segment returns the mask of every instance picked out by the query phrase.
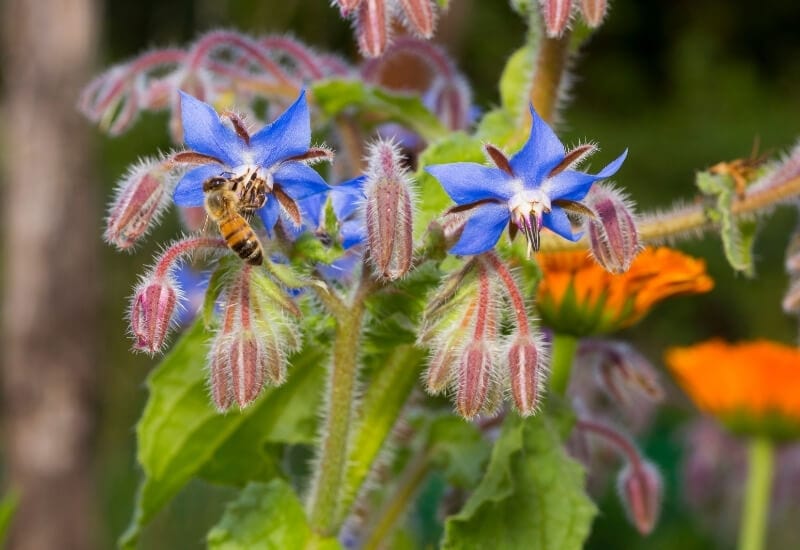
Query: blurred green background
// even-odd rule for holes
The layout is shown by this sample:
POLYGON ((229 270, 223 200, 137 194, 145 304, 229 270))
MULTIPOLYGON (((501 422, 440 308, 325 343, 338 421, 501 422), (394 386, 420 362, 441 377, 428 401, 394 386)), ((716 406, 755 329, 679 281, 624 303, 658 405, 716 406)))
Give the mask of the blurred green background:
MULTIPOLYGON (((791 146, 800 134, 800 7, 795 0, 673 0, 667 1, 615 0, 607 21, 586 46, 572 71, 572 103, 563 113, 560 131, 568 144, 589 137, 603 146, 597 166, 629 146, 629 159, 616 179, 644 210, 668 206, 675 199, 692 200, 694 172, 722 160, 748 156, 756 138, 762 150, 776 155, 791 146)), ((665 346, 691 343, 713 335, 734 339, 766 337, 792 344, 798 335, 795 321, 781 313, 779 303, 788 281, 782 268, 784 247, 796 221, 792 208, 783 208, 762 225, 757 242, 757 279, 749 280, 733 274, 725 262, 716 236, 681 244, 681 248, 706 259, 717 286, 712 294, 697 298, 673 300, 661 306, 626 335, 658 364, 665 346)), ((132 286, 162 239, 176 231, 178 220, 171 218, 132 256, 104 248, 103 329, 98 433, 95 453, 102 547, 110 547, 130 518, 137 479, 133 428, 146 396, 142 382, 154 360, 129 353, 124 316, 132 286)), ((186 44, 208 29, 233 28, 256 34, 289 32, 316 48, 336 51, 353 60, 357 55, 349 23, 342 21, 327 0, 187 0, 105 1, 99 70, 151 47, 186 44)), ((642 446, 664 471, 667 488, 662 520, 650 538, 642 539, 626 522, 611 485, 605 493, 590 542, 590 548, 712 548, 720 545, 691 515, 681 499, 677 475, 682 453, 678 428, 693 412, 681 399, 666 405, 642 446)), ((441 18, 437 39, 453 56, 474 87, 476 104, 485 110, 498 102, 496 83, 504 61, 524 40, 525 26, 505 1, 451 0, 451 10, 441 18)), ((196 483, 168 507, 148 531, 142 548, 202 548, 205 530, 218 518, 228 491, 196 483)), ((135 159, 169 147, 164 116, 147 116, 122 138, 107 139, 96 133, 103 187, 96 192, 106 202, 116 180, 135 159)))

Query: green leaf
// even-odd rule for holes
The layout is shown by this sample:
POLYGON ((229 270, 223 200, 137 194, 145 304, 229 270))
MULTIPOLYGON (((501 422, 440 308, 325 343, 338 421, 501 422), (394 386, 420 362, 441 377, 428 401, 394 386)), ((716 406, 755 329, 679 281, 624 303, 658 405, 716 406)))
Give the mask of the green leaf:
POLYGON ((276 479, 268 483, 252 483, 243 490, 235 501, 229 503, 221 520, 208 534, 207 541, 209 550, 274 550, 313 548, 319 550, 333 550, 342 548, 334 538, 320 538, 313 534, 308 524, 303 507, 293 490, 286 482, 276 479))
POLYGON ((0 548, 5 548, 7 542, 8 532, 14 515, 17 509, 19 502, 18 494, 11 492, 5 495, 0 503, 0 548))
POLYGON ((349 109, 354 110, 365 123, 378 124, 388 122, 396 122, 405 125, 429 142, 439 139, 448 133, 436 116, 428 110, 418 96, 395 93, 354 80, 329 79, 312 84, 311 87, 316 103, 327 116, 334 117, 349 109))
POLYGON ((464 488, 470 489, 476 486, 480 480, 490 455, 491 447, 475 425, 466 422, 461 418, 450 414, 433 420, 429 429, 428 442, 432 462, 438 467, 442 468, 447 479, 451 484, 464 488))
POLYGON ((720 231, 726 258, 732 267, 750 277, 754 276, 753 246, 757 227, 755 220, 737 220, 732 211, 733 202, 735 197, 736 187, 734 179, 726 174, 715 174, 705 171, 697 173, 696 184, 702 193, 716 200, 716 206, 706 211, 709 218, 720 226, 720 231))
POLYGON ((499 85, 502 108, 517 119, 526 113, 529 103, 529 91, 533 71, 534 47, 528 44, 514 52, 507 62, 504 68, 499 85))
POLYGON ((490 547, 531 550, 569 550, 581 548, 589 532, 596 508, 584 491, 584 472, 581 466, 571 459, 564 450, 557 425, 543 413, 524 420, 515 415, 507 417, 501 434, 494 447, 487 471, 481 483, 471 496, 460 513, 447 519, 443 549, 478 549, 490 547))
POLYGON ((149 399, 137 427, 138 457, 144 476, 139 488, 134 516, 128 529, 120 539, 120 547, 134 548, 142 528, 194 477, 201 477, 217 482, 243 485, 250 479, 268 479, 278 473, 277 460, 266 453, 266 444, 270 442, 307 442, 313 437, 316 409, 314 395, 323 387, 325 347, 316 344, 293 356, 287 383, 279 388, 266 388, 258 402, 241 412, 218 413, 211 404, 206 385, 206 356, 210 335, 198 321, 181 339, 148 378, 149 399))

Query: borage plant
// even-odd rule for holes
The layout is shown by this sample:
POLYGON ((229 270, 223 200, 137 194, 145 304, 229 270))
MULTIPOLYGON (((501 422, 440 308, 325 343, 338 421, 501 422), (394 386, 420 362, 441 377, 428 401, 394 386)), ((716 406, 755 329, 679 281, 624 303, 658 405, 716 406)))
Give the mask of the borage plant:
POLYGON ((185 299, 179 273, 206 272, 204 302, 195 319, 148 379, 149 399, 137 429, 142 480, 132 523, 120 543, 131 548, 158 512, 194 477, 243 488, 207 537, 212 548, 378 547, 398 542, 430 547, 432 534, 411 531, 404 519, 420 491, 436 478, 443 547, 576 548, 586 539, 597 510, 585 491, 584 468, 594 464, 586 442, 599 441, 623 457, 619 491, 634 527, 649 534, 658 518, 661 483, 657 469, 641 455, 629 434, 641 429, 662 391, 653 367, 628 344, 602 338, 643 318, 655 303, 673 295, 707 292, 713 286, 702 261, 652 244, 718 229, 733 268, 750 273, 752 237, 758 215, 800 193, 798 151, 783 162, 759 167, 720 165, 698 176, 699 199, 655 214, 636 214, 632 199, 606 179, 624 172, 625 152, 596 173, 581 167, 598 148, 590 141, 567 149, 552 130, 569 59, 606 14, 606 1, 587 0, 574 10, 571 1, 513 2, 530 26, 527 43, 510 57, 500 84, 502 104, 475 120, 469 86, 443 50, 422 40, 433 33, 436 8, 428 0, 393 2, 341 0, 340 11, 355 20, 362 52, 373 58, 356 67, 285 36, 250 37, 230 31, 208 33, 190 47, 156 50, 108 70, 87 87, 80 105, 88 117, 112 135, 127 131, 141 111, 168 110, 177 150, 138 162, 121 181, 107 220, 105 240, 122 250, 134 248, 172 203, 178 207, 187 233, 165 247, 135 289, 129 312, 134 350, 161 354, 185 299), (385 73, 396 63, 414 63, 416 81, 391 87, 385 73), (396 13, 416 35, 389 40, 390 13, 396 13), (312 463, 285 460, 289 447, 311 450, 312 463))

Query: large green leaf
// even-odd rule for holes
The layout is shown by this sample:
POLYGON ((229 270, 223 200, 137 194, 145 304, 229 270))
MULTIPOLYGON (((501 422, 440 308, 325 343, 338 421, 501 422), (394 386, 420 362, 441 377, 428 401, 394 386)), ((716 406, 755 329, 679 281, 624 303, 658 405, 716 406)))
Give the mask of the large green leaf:
POLYGON ((465 422, 462 418, 454 415, 448 414, 435 419, 431 423, 428 434, 428 441, 429 453, 434 464, 443 469, 444 475, 451 484, 467 489, 473 489, 479 482, 484 472, 490 454, 491 446, 474 424, 465 422))
POLYGON ((357 80, 346 80, 332 79, 314 83, 311 87, 315 101, 325 114, 332 117, 340 114, 347 110, 353 111, 366 123, 376 124, 387 122, 397 122, 408 127, 429 142, 445 136, 447 131, 435 115, 429 111, 417 96, 390 92, 379 87, 369 85, 357 80))
POLYGON ((276 550, 313 548, 319 550, 334 550, 340 548, 339 542, 331 538, 320 538, 313 534, 308 524, 302 505, 291 487, 284 480, 276 479, 267 484, 261 483, 252 483, 243 490, 235 501, 229 503, 221 520, 209 533, 207 537, 208 548, 212 550, 276 550))
POLYGON ((543 413, 524 420, 515 415, 509 416, 495 445, 485 476, 460 513, 447 519, 443 549, 479 549, 493 547, 506 549, 543 550, 569 550, 581 548, 589 532, 596 508, 584 492, 584 470, 565 453, 556 424, 543 413))
POLYGON ((206 359, 209 335, 199 321, 185 334, 148 378, 149 399, 137 427, 138 457, 144 476, 139 488, 134 516, 128 529, 120 539, 120 547, 134 548, 142 528, 194 477, 203 477, 211 481, 242 486, 250 479, 269 479, 278 473, 276 459, 266 453, 266 444, 272 442, 308 442, 313 436, 316 411, 314 395, 322 388, 324 376, 323 361, 326 347, 314 344, 292 358, 288 382, 279 388, 268 388, 257 402, 241 412, 218 413, 211 404, 206 381, 206 359))
POLYGON ((4 496, 0 502, 0 548, 5 548, 6 546, 9 529, 14 515, 17 509, 19 502, 19 498, 17 494, 12 491, 4 496))

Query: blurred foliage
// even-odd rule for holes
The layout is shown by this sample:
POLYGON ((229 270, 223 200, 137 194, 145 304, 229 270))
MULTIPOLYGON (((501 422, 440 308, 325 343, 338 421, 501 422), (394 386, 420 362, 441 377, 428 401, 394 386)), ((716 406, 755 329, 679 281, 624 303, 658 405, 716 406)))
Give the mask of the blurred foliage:
MULTIPOLYGON (((800 8, 794 0, 675 0, 671 2, 614 1, 606 23, 584 49, 574 69, 573 104, 562 114, 561 133, 567 143, 576 143, 589 134, 605 147, 594 162, 599 167, 615 152, 630 147, 629 159, 617 178, 643 210, 666 206, 677 197, 692 200, 695 173, 720 161, 748 156, 756 140, 763 152, 776 154, 789 147, 800 134, 800 8)), ((791 343, 797 336, 796 322, 780 313, 779 303, 788 280, 782 269, 784 248, 795 221, 791 210, 782 210, 762 225, 756 237, 755 260, 756 279, 748 280, 732 271, 725 260, 720 241, 712 236, 680 246, 686 251, 706 258, 717 288, 709 295, 662 304, 647 320, 624 335, 656 362, 667 345, 686 344, 714 335, 731 339, 764 336, 791 343)), ((357 54, 349 23, 341 20, 327 0, 189 0, 118 2, 105 1, 103 48, 99 58, 101 68, 125 59, 153 45, 186 44, 208 28, 235 28, 254 33, 291 33, 317 48, 334 50, 352 59, 357 54)), ((135 462, 133 427, 143 407, 143 381, 153 360, 129 353, 124 314, 132 284, 158 245, 147 244, 131 255, 120 255, 106 247, 102 264, 105 270, 102 390, 96 460, 101 516, 100 547, 110 547, 130 517, 140 473, 135 462)), ((611 486, 597 501, 602 513, 593 524, 590 548, 708 548, 714 540, 684 511, 677 472, 681 459, 679 427, 689 414, 687 405, 667 405, 642 446, 664 472, 667 490, 662 520, 650 538, 641 538, 628 524, 611 486)), ((501 103, 497 84, 505 59, 524 43, 525 24, 504 1, 453 0, 437 35, 475 87, 476 105, 485 111, 501 103)), ((151 549, 202 548, 206 530, 220 518, 232 490, 194 481, 146 528, 140 547, 151 549)), ((115 181, 136 157, 169 147, 164 116, 145 116, 130 133, 112 140, 99 137, 98 197, 107 198, 115 181)), ((434 479, 417 504, 422 510, 441 495, 441 482, 434 479)), ((173 216, 148 243, 157 243, 175 231, 178 222, 173 216)), ((301 448, 288 449, 282 458, 299 464, 308 459, 301 448)), ((426 522, 424 514, 415 514, 411 522, 426 522)), ((442 527, 421 525, 423 534, 442 527)))

